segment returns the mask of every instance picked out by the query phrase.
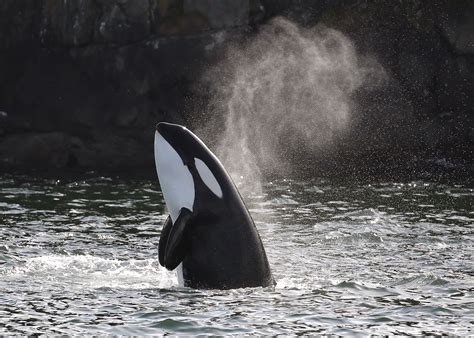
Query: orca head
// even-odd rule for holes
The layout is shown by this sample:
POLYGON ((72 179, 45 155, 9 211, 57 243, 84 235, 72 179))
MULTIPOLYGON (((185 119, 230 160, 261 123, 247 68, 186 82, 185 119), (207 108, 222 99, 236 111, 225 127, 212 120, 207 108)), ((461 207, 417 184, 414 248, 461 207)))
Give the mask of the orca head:
POLYGON ((185 127, 175 124, 160 122, 156 128, 154 146, 155 163, 158 177, 165 201, 171 216, 173 223, 177 218, 182 207, 193 211, 195 196, 196 198, 196 174, 200 179, 211 193, 220 198, 224 197, 221 185, 218 180, 225 171, 217 158, 200 139, 185 127))

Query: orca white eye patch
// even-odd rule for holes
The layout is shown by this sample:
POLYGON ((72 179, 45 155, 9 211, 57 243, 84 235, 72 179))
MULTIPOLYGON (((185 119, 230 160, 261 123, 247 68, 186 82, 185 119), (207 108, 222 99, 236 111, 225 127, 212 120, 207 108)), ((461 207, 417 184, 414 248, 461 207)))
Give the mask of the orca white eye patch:
POLYGON ((195 165, 198 172, 202 180, 205 184, 217 197, 222 198, 223 196, 222 188, 221 187, 211 170, 208 167, 203 161, 197 158, 195 158, 195 165))

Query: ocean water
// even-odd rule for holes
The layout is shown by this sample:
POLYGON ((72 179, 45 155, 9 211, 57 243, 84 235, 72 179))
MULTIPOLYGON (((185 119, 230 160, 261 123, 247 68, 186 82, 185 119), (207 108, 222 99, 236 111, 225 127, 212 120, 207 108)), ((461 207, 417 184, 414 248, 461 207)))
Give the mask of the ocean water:
POLYGON ((372 182, 354 183, 326 180, 278 180, 265 183, 263 193, 245 197, 262 238, 277 283, 275 287, 228 290, 198 290, 179 287, 176 274, 158 266, 157 245, 162 225, 167 216, 157 181, 130 181, 104 177, 73 181, 37 179, 21 176, 2 176, 0 180, 0 334, 20 335, 51 334, 109 334, 126 335, 165 334, 217 335, 240 334, 454 334, 461 335, 474 334, 474 188, 464 184, 442 184, 430 182, 372 182))

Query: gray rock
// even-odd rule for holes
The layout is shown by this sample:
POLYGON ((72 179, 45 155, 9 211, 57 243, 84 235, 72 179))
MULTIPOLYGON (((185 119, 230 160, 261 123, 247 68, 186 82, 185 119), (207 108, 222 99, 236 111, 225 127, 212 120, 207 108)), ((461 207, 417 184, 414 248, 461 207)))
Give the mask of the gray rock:
POLYGON ((249 0, 242 0, 238 1, 232 0, 221 0, 217 1, 209 0, 183 0, 183 5, 184 13, 198 12, 207 17, 211 29, 220 29, 230 27, 246 25, 248 23, 249 15, 249 0))
POLYGON ((251 37, 244 28, 247 23, 256 24, 275 15, 286 15, 304 25, 321 23, 344 32, 353 40, 359 52, 377 58, 391 78, 391 85, 373 97, 362 93, 356 121, 361 128, 360 135, 347 139, 362 162, 370 155, 371 148, 385 150, 386 158, 402 154, 423 153, 428 145, 441 153, 449 151, 457 156, 470 152, 473 137, 474 103, 474 2, 470 0, 401 1, 395 4, 387 1, 301 0, 66 0, 0 0, 0 108, 9 112, 7 117, 0 116, 0 166, 22 168, 56 168, 75 167, 95 169, 106 168, 119 171, 153 167, 151 145, 154 125, 158 120, 201 125, 205 120, 218 117, 206 112, 210 94, 207 87, 200 88, 199 77, 222 58, 226 44, 251 37), (240 25, 245 26, 239 34, 237 29, 223 30, 240 25))
POLYGON ((6 112, 2 111, 0 111, 0 135, 4 135, 5 131, 6 124, 4 120, 8 117, 8 114, 6 112))
MULTIPOLYGON (((83 46, 98 43, 109 43, 121 45, 142 41, 156 35, 191 34, 200 33, 209 29, 221 29, 248 24, 250 8, 249 0, 238 1, 230 0, 222 0, 218 2, 207 0, 185 0, 174 2, 155 0, 70 0, 66 1, 46 0, 25 1, 11 0, 1 0, 0 5, 0 49, 8 49, 23 46, 29 47, 42 45, 47 47, 56 46, 83 46)), ((251 0, 253 13, 260 9, 258 0, 251 0)))
MULTIPOLYGON (((438 114, 441 116, 466 116, 470 118, 472 123, 474 116, 474 61, 466 56, 459 56, 452 58, 446 58, 439 69, 436 75, 436 80, 435 95, 438 102, 438 114)), ((469 124, 467 120, 464 128, 469 129, 469 124)))
POLYGON ((5 167, 15 167, 43 169, 59 169, 78 165, 74 152, 83 148, 82 142, 76 138, 60 132, 54 132, 50 133, 30 133, 10 135, 4 138, 0 144, 0 155, 1 161, 0 166, 5 167))
POLYGON ((439 22, 441 30, 453 49, 460 54, 474 54, 474 1, 465 1, 459 0, 448 2, 447 6, 439 16, 439 22))
POLYGON ((7 0, 2 0, 0 3, 0 49, 6 50, 23 46, 27 46, 30 48, 38 44, 39 39, 41 16, 41 1, 29 1, 7 0))
POLYGON ((150 29, 151 25, 150 20, 150 2, 147 0, 118 0, 114 1, 106 0, 100 0, 102 14, 98 19, 96 30, 96 35, 99 42, 119 43, 124 44, 139 41, 149 37, 151 33, 150 29))
POLYGON ((44 1, 42 16, 43 16, 41 32, 41 39, 43 43, 50 44, 55 44, 72 46, 76 46, 88 44, 94 42, 94 28, 96 24, 100 9, 94 0, 83 0, 81 1, 44 1))
POLYGON ((70 1, 43 1, 41 37, 43 44, 57 44, 69 46, 80 46, 97 42, 125 44, 145 39, 150 35, 149 0, 137 0, 133 1, 121 0, 92 0, 70 1))

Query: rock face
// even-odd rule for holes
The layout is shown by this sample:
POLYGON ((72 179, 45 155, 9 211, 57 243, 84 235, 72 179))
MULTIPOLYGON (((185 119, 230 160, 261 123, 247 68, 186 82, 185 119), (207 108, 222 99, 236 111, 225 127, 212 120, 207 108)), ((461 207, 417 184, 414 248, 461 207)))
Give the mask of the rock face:
POLYGON ((360 52, 377 58, 390 76, 390 83, 381 91, 359 96, 361 115, 358 127, 348 142, 342 145, 337 157, 328 159, 328 163, 351 162, 353 167, 373 165, 383 172, 387 162, 397 163, 402 159, 424 159, 443 158, 450 162, 465 163, 464 170, 469 171, 472 160, 474 104, 474 3, 469 0, 400 1, 395 3, 381 0, 298 1, 278 0, 96 0, 1 0, 0 5, 0 171, 10 172, 32 168, 47 170, 52 168, 125 172, 143 171, 153 175, 152 141, 154 125, 160 120, 199 125, 199 119, 212 118, 205 111, 209 99, 199 80, 203 71, 222 57, 228 43, 251 38, 254 30, 275 15, 284 15, 306 26, 321 24, 340 30, 351 38, 360 52))
POLYGON ((215 29, 221 29, 236 26, 242 26, 248 24, 249 18, 249 3, 245 1, 225 0, 221 1, 203 0, 199 1, 193 0, 183 0, 183 11, 187 13, 197 13, 208 18, 209 26, 215 29))
POLYGON ((52 168, 53 169, 66 167, 74 164, 75 159, 71 157, 71 150, 75 147, 81 147, 81 142, 77 139, 73 138, 66 134, 58 132, 50 133, 35 133, 15 134, 6 137, 0 145, 0 153, 2 153, 2 164, 6 166, 19 166, 32 167, 40 169, 52 168))
MULTIPOLYGON (((472 131, 474 127, 474 54, 472 50, 473 43, 474 3, 470 1, 457 1, 437 0, 429 2, 422 2, 405 0, 396 4, 382 1, 358 1, 338 6, 327 7, 317 19, 329 26, 337 26, 354 40, 361 51, 377 56, 390 75, 390 85, 395 91, 396 95, 382 91, 383 101, 378 99, 365 107, 378 117, 384 116, 386 121, 395 121, 385 128, 378 129, 380 153, 386 153, 378 162, 389 161, 396 151, 391 150, 408 141, 399 151, 400 162, 405 163, 407 158, 416 158, 419 163, 424 159, 442 158, 464 167, 468 177, 472 171, 472 149, 474 142, 472 131), (406 122, 400 125, 400 118, 406 122)), ((369 137, 357 145, 359 149, 374 142, 369 137)), ((434 165, 429 165, 422 170, 428 171, 433 169, 434 165)), ((363 122, 376 127, 378 123, 371 123, 367 120, 363 122)))
POLYGON ((203 65, 211 62, 223 51, 224 41, 241 35, 241 25, 245 28, 249 18, 249 2, 225 0, 213 7, 210 2, 195 1, 141 0, 48 0, 28 1, 6 0, 0 3, 0 110, 6 114, 0 116, 0 167, 3 171, 20 170, 31 168, 44 169, 77 168, 123 172, 130 168, 153 171, 153 161, 151 148, 154 125, 161 119, 183 122, 185 107, 191 94, 191 89, 203 65))
POLYGON ((5 49, 33 43, 42 47, 65 46, 82 46, 105 43, 121 45, 135 43, 153 37, 187 33, 193 34, 210 30, 221 29, 246 25, 249 20, 249 7, 253 0, 234 1, 230 0, 222 0, 217 3, 204 0, 66 0, 39 0, 35 1, 17 0, 5 0, 0 3, 0 48, 5 49))
POLYGON ((474 11, 474 3, 470 1, 463 2, 446 2, 446 11, 445 15, 440 15, 439 27, 442 33, 456 53, 461 54, 474 54, 474 23, 473 19, 474 11))

